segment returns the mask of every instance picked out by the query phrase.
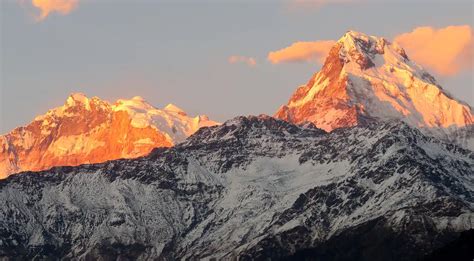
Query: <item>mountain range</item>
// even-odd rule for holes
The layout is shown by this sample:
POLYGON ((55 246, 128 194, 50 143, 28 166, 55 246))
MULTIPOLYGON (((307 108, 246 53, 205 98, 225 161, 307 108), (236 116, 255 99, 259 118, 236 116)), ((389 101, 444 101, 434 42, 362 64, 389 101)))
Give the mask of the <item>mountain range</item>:
POLYGON ((272 260, 311 257, 315 260, 414 260, 422 258, 459 237, 460 233, 474 228, 474 155, 472 151, 431 138, 402 122, 381 122, 341 129, 328 133, 311 125, 301 127, 267 116, 242 116, 228 121, 220 126, 202 128, 184 142, 170 148, 155 149, 149 156, 74 167, 56 167, 48 171, 21 173, 0 182, 0 255, 18 258, 39 259, 50 258, 73 259, 157 259, 166 260, 189 259, 219 260, 237 258, 241 260, 272 260))
POLYGON ((77 165, 88 163, 96 163, 114 159, 139 157, 147 154, 155 147, 169 147, 182 141, 201 127, 218 124, 204 115, 191 118, 180 108, 171 103, 162 109, 157 109, 150 105, 141 97, 134 97, 128 100, 121 99, 112 104, 102 100, 97 97, 89 98, 80 93, 74 93, 68 97, 64 105, 50 110, 44 115, 39 116, 26 126, 17 128, 5 135, 0 136, 0 179, 21 171, 35 171, 47 169, 54 166, 77 165))
POLYGON ((0 256, 12 259, 146 260, 441 260, 445 257, 467 260, 473 260, 474 216, 474 110, 467 104, 455 99, 441 87, 431 75, 411 60, 402 48, 381 38, 349 30, 332 48, 321 70, 305 85, 298 88, 287 104, 281 107, 274 116, 239 116, 219 124, 203 116, 191 118, 176 106, 170 105, 159 111, 137 97, 112 104, 79 94, 70 96, 65 105, 2 137, 2 166, 11 166, 7 173, 27 170, 0 181, 0 256))

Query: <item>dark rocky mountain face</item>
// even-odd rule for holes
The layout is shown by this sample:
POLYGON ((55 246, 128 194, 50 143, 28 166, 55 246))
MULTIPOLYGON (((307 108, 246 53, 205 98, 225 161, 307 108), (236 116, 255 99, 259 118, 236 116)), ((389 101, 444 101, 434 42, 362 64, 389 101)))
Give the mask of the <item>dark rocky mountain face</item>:
POLYGON ((211 259, 272 260, 296 259, 315 260, 413 260, 432 257, 434 251, 447 252, 447 248, 464 244, 469 238, 460 234, 474 228, 474 152, 431 138, 401 122, 373 122, 366 125, 340 129, 327 133, 309 124, 298 126, 266 116, 236 117, 218 127, 202 128, 183 143, 169 149, 157 149, 146 157, 73 167, 57 167, 47 171, 14 175, 0 182, 0 256, 15 259, 136 259, 211 259))

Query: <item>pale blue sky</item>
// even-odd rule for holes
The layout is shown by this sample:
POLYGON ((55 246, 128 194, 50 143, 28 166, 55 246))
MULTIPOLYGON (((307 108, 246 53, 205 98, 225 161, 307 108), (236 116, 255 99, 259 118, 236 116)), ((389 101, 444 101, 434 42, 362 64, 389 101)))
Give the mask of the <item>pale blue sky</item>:
MULTIPOLYGON (((283 1, 171 1, 167 2, 138 0, 118 1, 80 1, 77 9, 65 16, 53 14, 41 22, 35 22, 30 10, 20 6, 16 0, 2 0, 1 5, 1 107, 0 132, 4 133, 16 127, 30 122, 34 117, 62 104, 71 92, 82 92, 89 96, 98 96, 108 101, 140 95, 157 108, 172 102, 191 114, 206 114, 220 122, 237 115, 258 114, 273 114, 279 106, 286 102, 297 86, 306 82, 321 66, 314 64, 270 64, 266 59, 267 53, 285 47, 296 41, 335 40, 351 29, 389 38, 420 26, 444 27, 451 25, 474 25, 473 1, 363 1, 359 3, 328 4, 317 8, 290 8, 288 3, 283 1), (241 64, 228 64, 229 55, 251 56, 257 58, 257 66, 251 67, 241 64)), ((438 81, 456 97, 474 105, 472 71, 451 77, 437 77, 438 81)))

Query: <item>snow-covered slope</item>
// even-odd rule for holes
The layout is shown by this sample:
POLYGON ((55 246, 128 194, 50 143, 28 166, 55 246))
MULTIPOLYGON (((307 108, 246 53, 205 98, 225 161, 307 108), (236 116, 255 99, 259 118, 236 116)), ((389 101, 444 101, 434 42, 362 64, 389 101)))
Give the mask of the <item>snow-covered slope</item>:
MULTIPOLYGON (((399 119, 430 134, 445 138, 452 137, 453 130, 474 125, 473 109, 468 105, 454 98, 444 90, 429 73, 409 59, 404 50, 395 43, 390 43, 385 39, 367 35, 357 32, 349 31, 333 46, 321 70, 313 76, 307 84, 298 88, 289 101, 287 105, 282 106, 274 116, 294 123, 311 122, 318 127, 328 131, 342 127, 348 127, 363 123, 373 119, 399 119)), ((460 143, 466 144, 470 141, 461 140, 460 143)))
POLYGON ((0 182, 0 256, 31 258, 60 257, 68 259, 156 259, 165 260, 188 259, 229 259, 238 257, 242 260, 257 259, 262 260, 330 254, 343 260, 366 260, 375 255, 381 260, 415 260, 455 239, 460 232, 474 228, 474 155, 472 151, 431 138, 402 122, 375 122, 364 125, 339 129, 327 133, 309 124, 301 127, 266 116, 236 117, 219 126, 202 128, 182 143, 170 148, 161 148, 144 157, 75 167, 57 167, 47 171, 12 176, 0 182))
POLYGON ((173 104, 169 104, 162 109, 157 109, 150 105, 141 97, 137 96, 129 100, 119 99, 112 107, 112 111, 126 111, 131 117, 131 125, 137 128, 144 128, 151 126, 162 132, 170 143, 176 144, 182 141, 202 127, 214 126, 218 123, 209 119, 206 115, 201 115, 194 117, 190 117, 180 108, 173 104))
POLYGON ((76 93, 68 97, 64 105, 53 109, 42 115, 35 118, 33 122, 24 127, 17 128, 7 134, 0 137, 0 178, 4 178, 10 174, 27 170, 42 170, 61 165, 77 165, 85 163, 95 163, 113 159, 137 157, 148 154, 154 147, 168 147, 180 142, 200 128, 217 124, 206 116, 188 117, 186 113, 174 105, 170 104, 163 109, 156 109, 140 97, 135 97, 129 100, 118 100, 114 105, 95 97, 89 98, 82 94, 76 93))

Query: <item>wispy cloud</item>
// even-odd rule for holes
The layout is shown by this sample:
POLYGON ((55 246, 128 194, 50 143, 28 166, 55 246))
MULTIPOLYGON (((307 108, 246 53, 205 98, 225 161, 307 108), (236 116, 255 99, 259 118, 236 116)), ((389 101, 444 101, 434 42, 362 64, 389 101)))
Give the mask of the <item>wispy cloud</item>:
POLYGON ((325 58, 329 52, 330 48, 335 44, 335 41, 329 40, 325 41, 303 42, 296 42, 289 46, 285 48, 275 51, 268 53, 268 59, 271 63, 275 64, 293 62, 315 62, 323 63, 325 58))
POLYGON ((256 59, 252 57, 248 57, 244 56, 233 55, 228 58, 228 61, 230 64, 243 63, 251 67, 257 66, 256 65, 256 59))
POLYGON ((79 0, 31 0, 31 2, 32 6, 40 10, 40 14, 36 16, 36 20, 38 21, 42 21, 52 13, 58 13, 62 15, 66 15, 70 13, 72 11, 77 8, 79 0))
POLYGON ((468 25, 450 26, 442 28, 424 27, 419 27, 408 33, 401 34, 395 37, 394 41, 400 44, 406 51, 409 57, 421 65, 430 69, 441 75, 454 75, 460 72, 468 69, 472 69, 474 56, 473 57, 474 42, 473 29, 468 25))

